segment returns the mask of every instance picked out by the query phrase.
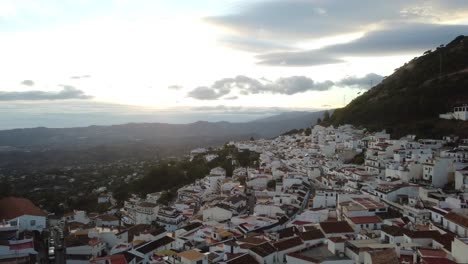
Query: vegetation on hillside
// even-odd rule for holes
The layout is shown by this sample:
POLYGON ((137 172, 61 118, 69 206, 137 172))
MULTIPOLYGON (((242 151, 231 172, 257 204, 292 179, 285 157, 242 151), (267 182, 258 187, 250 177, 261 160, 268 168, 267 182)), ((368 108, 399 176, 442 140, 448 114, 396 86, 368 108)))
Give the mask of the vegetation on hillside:
POLYGON ((455 105, 468 103, 468 37, 460 36, 445 46, 441 46, 432 51, 426 51, 423 56, 415 58, 396 70, 392 75, 387 77, 379 84, 355 99, 345 107, 335 111, 329 120, 322 120, 321 125, 331 125, 352 124, 358 126, 363 126, 371 130, 387 129, 392 135, 397 137, 409 134, 416 134, 421 137, 439 137, 449 134, 458 134, 462 136, 468 136, 468 126, 467 122, 438 119, 439 114, 451 111, 455 105))
POLYGON ((225 169, 228 177, 231 177, 234 169, 233 160, 238 162, 239 166, 246 167, 258 165, 259 154, 248 150, 242 151, 238 151, 235 147, 226 145, 222 148, 215 151, 211 151, 211 154, 215 154, 219 156, 211 161, 206 161, 203 155, 198 155, 192 160, 184 160, 167 162, 156 165, 142 178, 128 185, 126 184, 117 187, 114 191, 114 197, 121 203, 130 196, 131 192, 144 196, 149 193, 163 191, 161 198, 158 202, 163 204, 167 204, 175 198, 177 189, 183 186, 194 182, 199 179, 203 178, 209 174, 210 170, 216 167, 221 167, 225 169))

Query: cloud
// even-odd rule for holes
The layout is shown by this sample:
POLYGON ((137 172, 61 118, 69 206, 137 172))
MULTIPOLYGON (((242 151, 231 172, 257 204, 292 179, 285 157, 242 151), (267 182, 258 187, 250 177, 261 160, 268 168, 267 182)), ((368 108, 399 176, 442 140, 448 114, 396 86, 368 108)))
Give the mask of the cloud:
POLYGON ((313 52, 307 51, 299 51, 294 52, 283 52, 262 54, 257 56, 258 61, 257 64, 272 66, 311 66, 342 63, 346 61, 335 57, 329 54, 321 54, 320 52, 312 51, 313 52))
POLYGON ((225 33, 219 40, 223 45, 240 50, 253 52, 258 55, 258 64, 273 66, 309 66, 340 63, 347 57, 354 56, 367 56, 418 53, 449 41, 459 35, 468 31, 467 25, 454 25, 452 21, 465 20, 468 9, 468 2, 461 0, 448 1, 428 0, 415 0, 411 1, 399 0, 390 1, 384 0, 349 0, 345 1, 335 0, 293 0, 289 1, 271 0, 269 1, 254 1, 241 5, 224 15, 205 17, 206 21, 222 28, 225 33), (330 46, 316 50, 305 50, 297 47, 304 42, 312 42, 329 37, 354 33, 363 33, 363 37, 352 42, 330 46))
POLYGON ((60 91, 56 92, 40 91, 36 90, 20 92, 10 92, 0 91, 0 101, 18 101, 22 100, 27 101, 50 100, 54 100, 77 99, 89 99, 93 97, 88 95, 87 95, 82 91, 72 86, 66 85, 59 85, 64 88, 60 91))
POLYGON ((350 76, 335 82, 330 80, 319 82, 315 81, 308 77, 304 76, 293 76, 280 78, 274 81, 271 81, 263 77, 257 80, 246 76, 240 75, 233 78, 226 78, 216 81, 210 86, 204 86, 198 87, 188 93, 187 96, 200 100, 217 100, 215 99, 233 100, 239 97, 234 95, 225 97, 233 92, 237 92, 242 95, 257 94, 265 93, 291 95, 312 91, 326 91, 334 87, 346 87, 362 89, 369 89, 371 84, 377 84, 382 81, 383 77, 374 73, 370 73, 362 77, 350 76))
POLYGON ((78 79, 91 78, 91 75, 78 75, 74 76, 71 76, 70 79, 78 79))
POLYGON ((223 90, 225 91, 214 89, 214 88, 202 86, 203 87, 198 87, 188 93, 187 96, 190 97, 200 100, 213 100, 218 99, 223 96, 229 93, 231 91, 227 90, 223 90))
POLYGON ((265 93, 293 95, 291 94, 301 93, 309 91, 324 91, 330 89, 333 85, 333 81, 317 82, 305 76, 293 76, 284 78, 280 78, 273 82, 262 82, 259 80, 245 76, 240 75, 233 78, 226 78, 216 81, 209 87, 205 86, 196 88, 188 93, 188 96, 200 100, 215 100, 229 94, 235 90, 244 95, 265 93))
POLYGON ((316 1, 299 0, 287 1, 276 0, 274 1, 260 1, 245 5, 230 14, 219 16, 214 16, 205 18, 208 22, 229 30, 235 34, 249 36, 261 39, 290 38, 301 39, 303 38, 332 36, 345 33, 361 31, 368 25, 379 22, 383 20, 396 19, 410 19, 400 13, 402 9, 409 5, 405 1, 399 0, 392 1, 378 0, 352 0, 342 1, 338 0, 316 1))
POLYGON ((30 80, 24 80, 20 83, 23 85, 28 86, 34 86, 34 81, 30 80))
POLYGON ((353 76, 347 77, 343 79, 336 83, 339 86, 349 86, 364 89, 370 88, 379 83, 383 80, 383 76, 374 73, 370 73, 360 78, 359 77, 353 76))
POLYGON ((245 37, 241 36, 229 36, 225 37, 221 37, 218 41, 221 45, 231 48, 244 51, 257 53, 260 52, 271 52, 280 51, 293 50, 291 44, 278 43, 272 39, 272 41, 266 40, 256 39, 250 36, 245 37))
POLYGON ((381 56, 422 52, 448 42, 463 33, 468 32, 468 25, 447 25, 425 24, 416 24, 406 24, 392 25, 387 28, 367 33, 362 37, 353 41, 346 43, 327 46, 321 49, 286 52, 270 53, 258 55, 258 64, 273 66, 312 66, 317 65, 344 62, 343 57, 362 56, 381 56))
POLYGON ((180 85, 170 85, 169 87, 168 85, 168 89, 175 90, 180 90, 184 87, 180 85))

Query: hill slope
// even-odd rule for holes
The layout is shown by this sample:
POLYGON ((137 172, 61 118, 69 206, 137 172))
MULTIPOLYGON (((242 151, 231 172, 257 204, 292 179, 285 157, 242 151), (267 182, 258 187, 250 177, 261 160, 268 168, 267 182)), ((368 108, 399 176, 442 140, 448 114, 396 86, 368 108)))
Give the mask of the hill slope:
POLYGON ((51 168, 73 165, 91 164, 129 159, 152 159, 156 157, 165 158, 176 155, 186 154, 190 149, 201 146, 219 145, 231 140, 239 140, 264 137, 268 138, 279 135, 294 128, 304 128, 314 124, 318 117, 322 118, 324 111, 319 112, 292 112, 250 122, 240 123, 218 122, 209 122, 201 121, 189 124, 141 123, 107 126, 95 126, 71 128, 36 128, 5 130, 0 131, 0 168, 20 168, 24 169, 51 168))
POLYGON ((122 144, 133 142, 149 142, 160 146, 190 144, 195 144, 199 145, 223 143, 229 140, 254 137, 256 138, 263 137, 267 138, 277 136, 293 128, 302 128, 314 125, 318 117, 322 117, 324 112, 290 112, 267 118, 249 122, 240 123, 199 121, 194 123, 186 124, 146 123, 135 123, 107 126, 95 126, 71 128, 33 128, 6 130, 0 131, 0 146, 6 146, 25 149, 46 149, 82 148, 91 147, 99 145, 122 144))
POLYGON ((396 137, 411 133, 423 137, 438 137, 452 133, 468 137, 468 122, 438 119, 439 114, 451 111, 454 105, 468 103, 468 37, 459 36, 444 47, 439 47, 432 51, 427 51, 423 56, 415 58, 398 69, 391 75, 387 77, 380 83, 351 102, 346 107, 335 110, 329 122, 323 123, 337 125, 346 123, 365 127, 372 130, 386 129, 396 137))

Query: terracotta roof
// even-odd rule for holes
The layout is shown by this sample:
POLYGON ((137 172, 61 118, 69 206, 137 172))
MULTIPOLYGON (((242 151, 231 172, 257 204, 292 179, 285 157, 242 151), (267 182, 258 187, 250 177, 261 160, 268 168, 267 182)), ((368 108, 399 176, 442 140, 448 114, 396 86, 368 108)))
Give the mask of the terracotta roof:
POLYGON ((321 222, 320 225, 321 229, 323 230, 325 234, 342 233, 353 233, 354 231, 352 227, 345 221, 339 221, 337 222, 321 222))
POLYGON ((386 249, 386 250, 370 252, 369 253, 371 256, 372 264, 399 264, 398 256, 397 255, 394 249, 386 249))
POLYGON ((316 229, 304 232, 299 233, 299 236, 303 239, 301 240, 307 241, 311 240, 320 239, 324 238, 324 235, 321 230, 314 228, 316 229))
POLYGON ((197 222, 193 222, 195 223, 192 223, 181 228, 182 229, 183 229, 188 232, 193 230, 197 228, 202 226, 204 224, 197 222))
POLYGON ((455 237, 454 235, 449 233, 445 233, 438 236, 433 240, 435 240, 439 243, 443 245, 446 250, 451 251, 451 249, 452 241, 453 241, 455 237))
POLYGON ((421 262, 423 264, 456 264, 456 262, 448 259, 446 258, 423 258, 421 262))
POLYGON ((105 214, 106 215, 102 215, 96 218, 103 220, 101 221, 118 221, 119 219, 119 218, 113 215, 105 214))
POLYGON ((196 261, 204 258, 204 254, 200 253, 199 251, 195 250, 191 250, 186 251, 176 254, 180 257, 187 259, 191 261, 196 261))
POLYGON ((288 256, 302 260, 307 261, 313 263, 319 263, 320 261, 316 259, 303 255, 299 254, 301 253, 293 252, 295 253, 291 253, 287 254, 288 256))
POLYGON ((363 224, 376 223, 380 223, 383 221, 377 216, 363 216, 361 217, 354 217, 348 218, 355 224, 363 224))
POLYGON ((274 243, 274 247, 279 251, 281 251, 295 247, 300 245, 304 243, 300 237, 294 237, 292 238, 288 238, 274 243))
POLYGON ((44 216, 48 215, 36 206, 29 200, 25 198, 11 197, 7 197, 0 200, 0 219, 10 220, 18 217, 23 215, 44 216))
POLYGON ((244 255, 237 257, 231 259, 225 262, 225 263, 232 264, 259 264, 256 259, 248 254, 244 254, 244 255))
POLYGON ((148 208, 153 208, 157 206, 157 204, 148 202, 143 202, 139 204, 138 205, 138 206, 148 208))
POLYGON ((291 227, 290 227, 283 229, 279 231, 278 232, 280 240, 282 238, 283 238, 295 236, 296 233, 298 233, 298 229, 294 226, 293 226, 291 227))
POLYGON ((156 250, 161 247, 173 242, 174 240, 173 238, 166 236, 165 236, 161 238, 160 239, 149 242, 135 249, 139 252, 146 254, 152 251, 156 250))
POLYGON ((404 232, 405 235, 411 238, 432 238, 432 239, 436 238, 441 235, 440 234, 439 232, 434 230, 428 231, 412 231, 408 230, 404 232))
POLYGON ((342 243, 346 241, 347 241, 347 239, 343 237, 330 237, 329 240, 335 243, 342 243))
POLYGON ((438 249, 419 249, 419 254, 420 254, 422 258, 431 257, 444 258, 448 255, 447 254, 445 251, 438 249))
POLYGON ((403 236, 405 230, 406 229, 395 226, 386 225, 382 225, 381 227, 381 231, 387 233, 388 235, 395 236, 403 236))
POLYGON ((261 244, 254 247, 250 248, 251 251, 262 257, 265 257, 270 255, 276 252, 276 248, 272 245, 270 243, 266 242, 266 243, 261 244))
POLYGON ((449 213, 445 215, 445 219, 450 221, 461 226, 465 228, 468 228, 468 217, 452 212, 449 213))
POLYGON ((127 261, 125 255, 121 254, 116 254, 118 255, 114 255, 96 258, 95 259, 90 261, 91 264, 105 263, 114 264, 127 264, 127 261))

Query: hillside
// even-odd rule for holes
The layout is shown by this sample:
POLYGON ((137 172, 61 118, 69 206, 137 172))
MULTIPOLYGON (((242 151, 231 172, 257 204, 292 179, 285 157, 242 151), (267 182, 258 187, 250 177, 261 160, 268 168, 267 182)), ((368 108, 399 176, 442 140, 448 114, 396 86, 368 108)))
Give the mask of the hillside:
POLYGON ((371 130, 385 129, 397 137, 411 133, 423 137, 439 137, 449 134, 457 134, 468 138, 468 122, 438 119, 438 115, 452 110, 453 106, 461 104, 468 103, 468 37, 460 36, 445 46, 441 46, 432 51, 426 51, 421 57, 417 57, 396 70, 393 74, 385 78, 382 82, 349 103, 346 107, 335 110, 329 122, 324 122, 325 125, 330 124, 337 125, 346 123, 365 127, 371 130))
POLYGON ((95 126, 71 128, 33 128, 6 130, 0 131, 0 167, 33 167, 47 164, 51 166, 60 165, 101 162, 131 158, 140 159, 145 159, 157 156, 162 157, 185 154, 192 148, 203 146, 219 145, 231 140, 242 140, 252 138, 269 138, 277 136, 294 128, 304 128, 315 124, 318 118, 323 116, 324 111, 319 112, 291 112, 249 122, 240 123, 220 122, 210 122, 202 121, 186 124, 148 123, 135 123, 107 126, 95 126))

